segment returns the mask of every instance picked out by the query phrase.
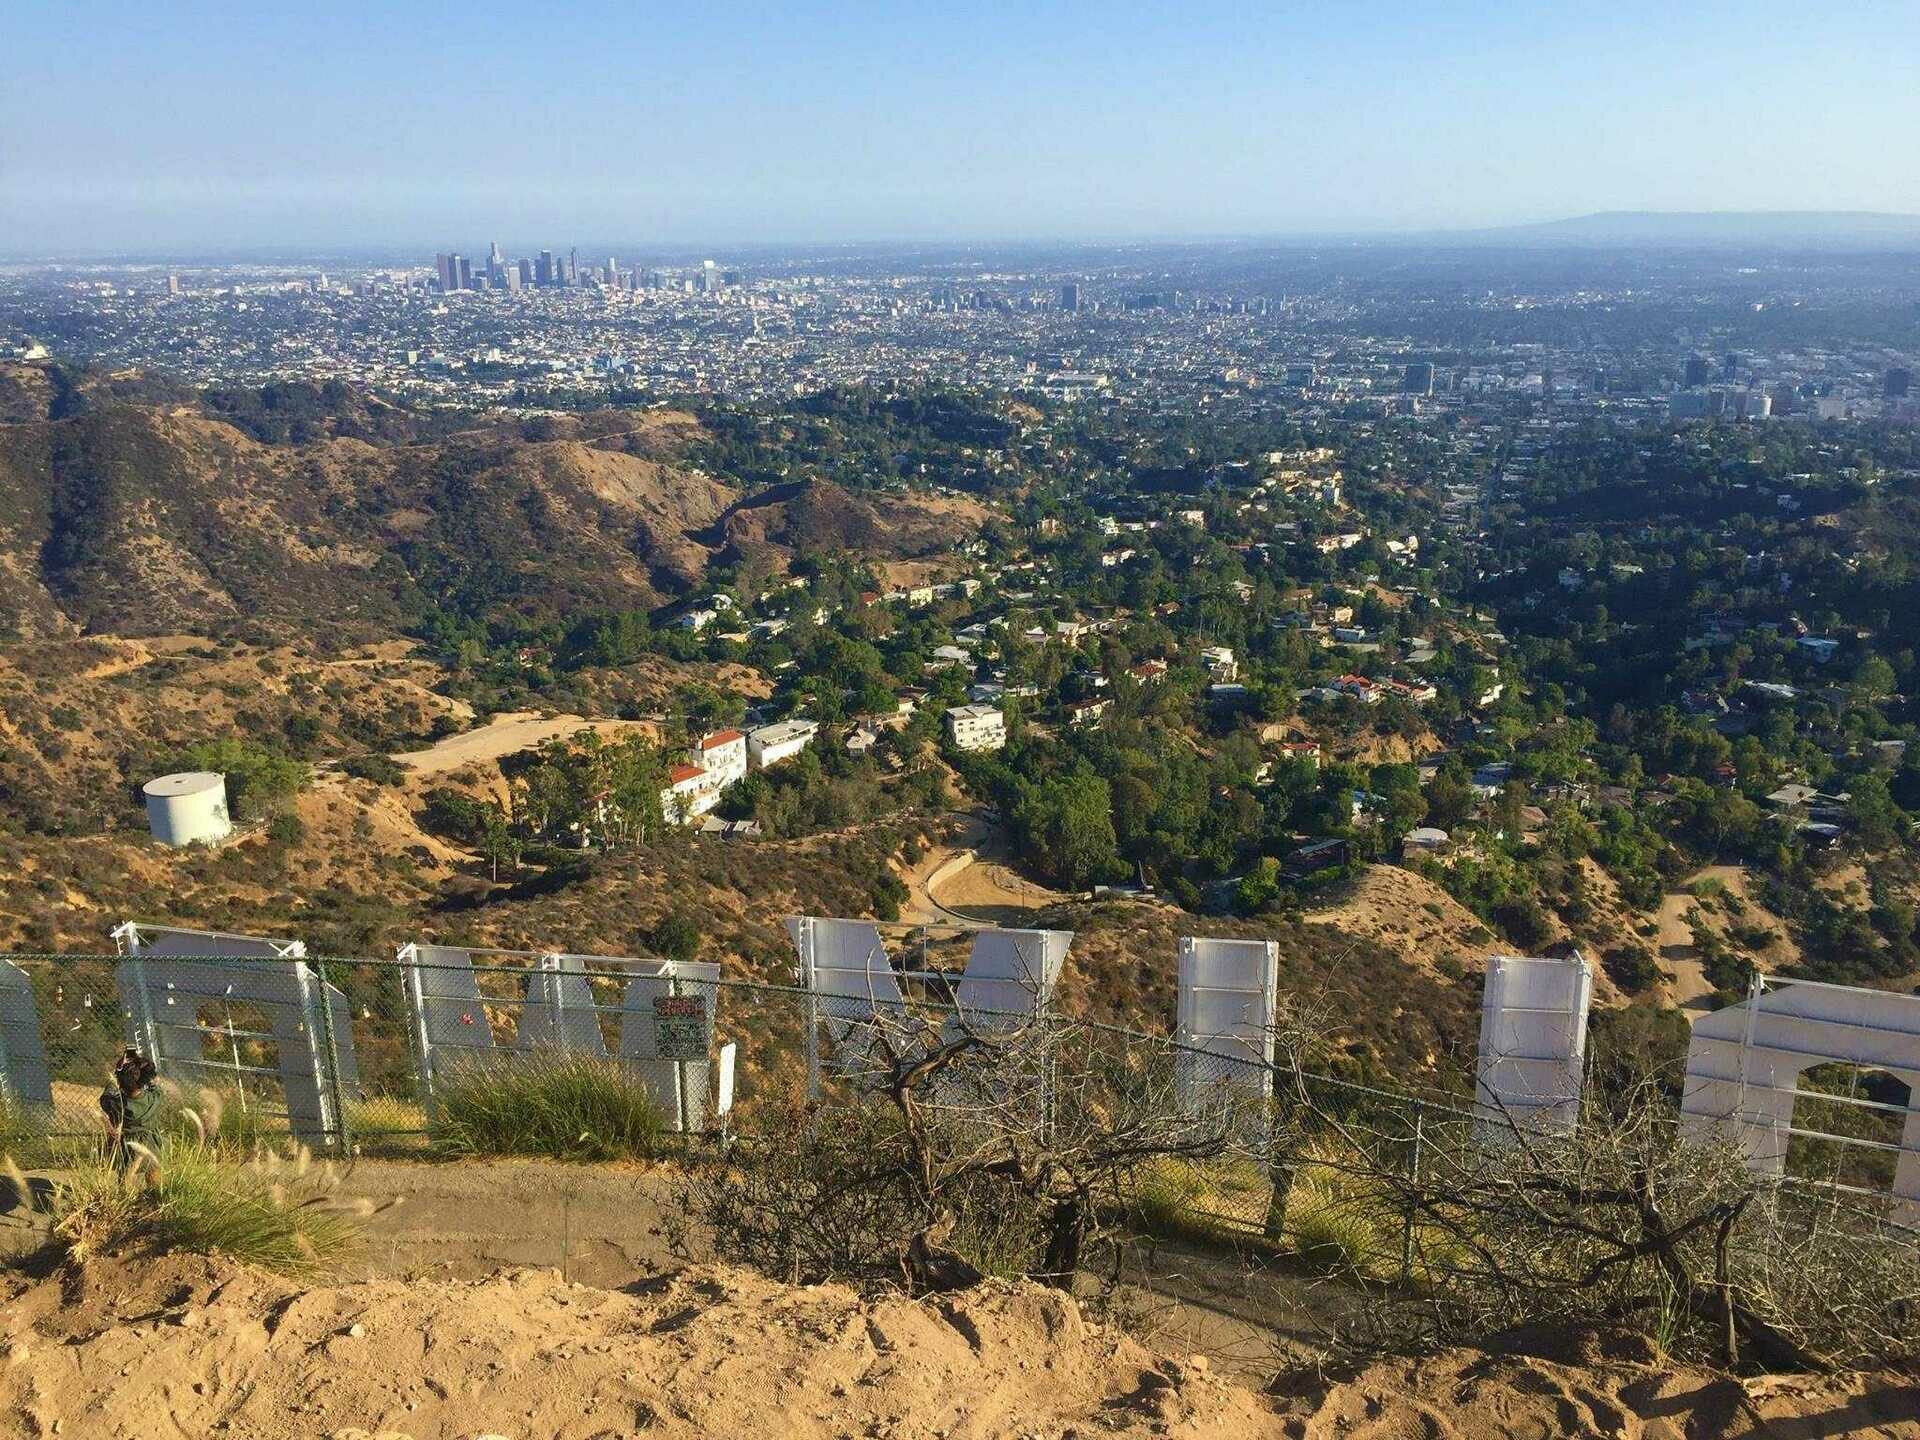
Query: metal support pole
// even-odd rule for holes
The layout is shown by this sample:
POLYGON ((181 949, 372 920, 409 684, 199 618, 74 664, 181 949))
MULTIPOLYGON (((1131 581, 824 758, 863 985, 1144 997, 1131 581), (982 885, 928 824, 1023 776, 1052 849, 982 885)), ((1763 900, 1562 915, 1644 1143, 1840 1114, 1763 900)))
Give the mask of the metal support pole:
MULTIPOLYGON (((691 1120, 687 1090, 688 1061, 676 1059, 674 1063, 674 1083, 679 1133, 683 1136, 691 1132, 691 1120)), ((667 974, 669 998, 679 998, 681 991, 680 981, 676 967, 670 965, 667 974)))
POLYGON ((159 1040, 158 1028, 154 1019, 138 937, 136 932, 126 939, 126 960, 132 972, 134 996, 130 1014, 135 1026, 139 1046, 156 1065, 164 1065, 166 1061, 159 1040))
POLYGON ((812 917, 801 917, 798 928, 802 983, 807 993, 805 1016, 805 1047, 809 1101, 817 1102, 821 1097, 819 1038, 819 1006, 816 984, 814 923, 812 917))
POLYGON ((350 1150, 351 1139, 344 1094, 340 1081, 339 1049, 328 985, 322 965, 295 961, 303 977, 302 984, 307 996, 311 1036, 311 1014, 316 993, 320 1034, 324 1048, 317 1055, 321 1069, 322 1129, 328 1143, 333 1144, 337 1133, 339 1150, 344 1154, 350 1150))
MULTIPOLYGON (((1410 1198, 1404 1214, 1400 1269, 1400 1283, 1404 1287, 1410 1283, 1412 1266, 1414 1203, 1410 1198)), ((1424 1137, 1424 1104, 1415 1101, 1415 1128, 1411 1166, 1411 1181, 1417 1188, 1421 1177, 1424 1137)))
POLYGON ((547 1001, 548 1035, 544 1038, 563 1051, 569 1049, 565 1019, 565 993, 559 978, 559 961, 557 955, 549 953, 541 956, 538 962, 538 972, 534 978, 544 991, 543 998, 547 1001))
MULTIPOLYGON (((1746 1107, 1750 1063, 1764 988, 1764 975, 1756 969, 1751 977, 1740 1057, 1738 1087, 1733 1120, 1740 1138, 1741 1148, 1747 1153, 1749 1165, 1754 1162, 1753 1147, 1749 1141, 1749 1132, 1754 1128, 1748 1120, 1746 1107)), ((1773 1138, 1778 1139, 1777 1131, 1773 1138)))

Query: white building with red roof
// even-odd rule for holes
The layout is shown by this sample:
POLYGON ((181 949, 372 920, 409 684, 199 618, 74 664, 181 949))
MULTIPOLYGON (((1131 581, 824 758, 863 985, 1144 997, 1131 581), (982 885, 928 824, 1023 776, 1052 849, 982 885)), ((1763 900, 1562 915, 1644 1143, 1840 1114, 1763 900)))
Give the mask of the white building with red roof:
POLYGON ((727 729, 706 736, 695 744, 690 760, 715 778, 716 788, 722 788, 745 778, 748 772, 748 739, 741 730, 727 729))
POLYGON ((711 773, 697 765, 681 764, 671 768, 668 775, 668 783, 661 793, 663 815, 669 823, 686 824, 712 810, 719 800, 721 788, 715 781, 711 773))

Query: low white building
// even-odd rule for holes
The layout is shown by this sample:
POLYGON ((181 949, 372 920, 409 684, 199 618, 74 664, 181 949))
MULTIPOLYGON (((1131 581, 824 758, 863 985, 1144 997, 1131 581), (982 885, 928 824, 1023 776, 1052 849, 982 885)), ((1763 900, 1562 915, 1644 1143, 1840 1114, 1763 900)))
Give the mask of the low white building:
POLYGON ((1101 719, 1110 707, 1112 701, 1102 698, 1091 698, 1070 702, 1066 707, 1066 714, 1069 725, 1092 728, 1097 727, 1101 719))
POLYGON ((749 757, 754 768, 763 769, 798 754, 812 742, 819 730, 818 723, 809 720, 795 719, 755 729, 748 734, 747 741, 749 757))
POLYGON ((1005 715, 1002 711, 990 705, 975 703, 946 709, 945 720, 950 738, 957 749, 972 752, 998 750, 1006 745, 1005 715))

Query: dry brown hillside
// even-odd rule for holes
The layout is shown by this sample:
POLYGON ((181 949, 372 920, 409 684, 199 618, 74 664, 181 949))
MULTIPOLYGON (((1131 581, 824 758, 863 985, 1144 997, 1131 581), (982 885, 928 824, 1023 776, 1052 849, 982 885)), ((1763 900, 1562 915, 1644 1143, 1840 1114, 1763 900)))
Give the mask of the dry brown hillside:
POLYGON ((1456 972, 1483 969, 1487 957, 1506 949, 1479 919, 1439 886, 1424 877, 1396 866, 1375 864, 1366 867, 1354 885, 1335 900, 1310 912, 1312 920, 1391 950, 1408 963, 1436 973, 1444 966, 1456 972))
POLYGON ((159 635, 140 638, 100 637, 42 642, 0 649, 0 804, 17 824, 73 832, 120 824, 141 826, 136 787, 183 745, 246 734, 281 737, 293 716, 317 727, 316 753, 347 753, 404 747, 429 733, 437 722, 464 726, 471 708, 433 692, 440 673, 403 642, 386 642, 323 658, 291 646, 252 646, 185 635, 159 635))
POLYGON ((776 573, 797 554, 858 549, 881 561, 945 551, 977 529, 986 512, 974 502, 911 494, 855 495, 827 483, 786 484, 748 492, 702 471, 689 455, 705 435, 693 415, 653 410, 474 424, 458 431, 346 390, 312 399, 293 417, 266 404, 271 393, 194 396, 89 378, 86 392, 57 391, 69 378, 49 368, 0 386, 0 636, 249 632, 326 642, 390 636, 428 605, 549 616, 659 606, 697 584, 716 555, 776 573))

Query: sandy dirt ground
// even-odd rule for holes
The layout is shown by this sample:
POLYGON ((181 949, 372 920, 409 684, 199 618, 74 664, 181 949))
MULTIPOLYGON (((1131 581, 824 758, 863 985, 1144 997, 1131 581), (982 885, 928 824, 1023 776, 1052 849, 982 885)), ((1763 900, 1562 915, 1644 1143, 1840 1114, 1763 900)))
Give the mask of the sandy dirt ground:
POLYGON ((447 1440, 634 1440, 643 1436, 947 1437, 1194 1436, 1469 1440, 1593 1435, 1648 1440, 1920 1435, 1920 1390, 1909 1377, 1855 1376, 1748 1381, 1672 1367, 1636 1336, 1514 1336, 1494 1350, 1457 1350, 1332 1372, 1307 1363, 1272 1323, 1279 1313, 1339 1316, 1339 1290, 1262 1275, 1174 1246, 1155 1256, 1153 1295, 1126 1297, 1127 1334, 1060 1293, 1008 1283, 920 1302, 862 1299, 836 1286, 789 1287, 734 1268, 675 1260, 659 1230, 672 1179, 666 1170, 505 1161, 449 1164, 384 1161, 359 1164, 343 1191, 402 1203, 375 1216, 361 1256, 327 1283, 306 1287, 199 1257, 97 1260, 82 1279, 28 1268, 0 1274, 0 1439, 210 1437, 447 1440))
POLYGON ((422 750, 400 753, 392 757, 419 775, 444 774, 474 763, 489 761, 546 743, 551 739, 568 737, 590 728, 611 739, 636 731, 656 738, 660 732, 656 721, 590 720, 574 714, 544 718, 529 712, 497 715, 489 725, 447 737, 422 750))
POLYGON ((1760 925, 1775 937, 1769 949, 1754 957, 1762 970, 1771 970, 1796 958, 1798 953, 1784 927, 1755 901, 1748 887, 1748 876, 1743 866, 1712 865, 1701 869, 1664 897, 1655 918, 1658 929, 1654 941, 1661 965, 1674 977, 1667 987, 1669 1002, 1694 1017, 1709 1011, 1713 987, 1706 977, 1686 915, 1697 906, 1715 927, 1724 932, 1728 919, 1721 905, 1694 896, 1688 888, 1703 880, 1716 881, 1743 904, 1741 922, 1760 925))
POLYGON ((245 1436, 252 1440, 473 1440, 634 1440, 644 1437, 738 1436, 1068 1440, 1072 1437, 1300 1437, 1304 1440, 1510 1440, 1599 1435, 1627 1440, 1741 1440, 1746 1437, 1920 1436, 1920 1387, 1892 1375, 1744 1380, 1674 1367, 1636 1337, 1555 1337, 1547 1343, 1390 1359, 1347 1372, 1300 1367, 1257 1389, 1222 1377, 1204 1356, 1159 1356, 1055 1290, 996 1281, 952 1297, 864 1299, 836 1285, 792 1287, 729 1266, 687 1265, 614 1290, 567 1279, 555 1268, 513 1268, 481 1279, 378 1278, 305 1287, 200 1256, 96 1260, 80 1277, 12 1272, 0 1282, 0 1440, 245 1436))
MULTIPOLYGON (((674 1206, 675 1173, 667 1167, 557 1165, 544 1161, 507 1159, 446 1163, 423 1160, 361 1160, 343 1179, 341 1194, 384 1206, 367 1222, 364 1242, 338 1272, 341 1280, 475 1281, 519 1267, 557 1270, 565 1280, 616 1290, 650 1282, 683 1263, 669 1244, 665 1219, 674 1206)), ((1131 1256, 1132 1281, 1118 1295, 1132 1334, 1157 1353, 1179 1357, 1202 1354, 1218 1372, 1257 1386, 1287 1363, 1306 1355, 1327 1324, 1338 1322, 1351 1308, 1351 1295, 1318 1277, 1297 1275, 1270 1264, 1250 1264, 1174 1242, 1153 1242, 1131 1256)), ((0 1186, 0 1259, 24 1257, 40 1242, 40 1231, 0 1186)), ((703 1241, 694 1236, 694 1258, 708 1257, 703 1241)))
POLYGON ((1091 1432, 1122 1436, 1279 1436, 1282 1422, 1265 1399, 1193 1365, 1161 1360, 1115 1330, 1090 1323, 1070 1297, 1029 1284, 997 1285, 935 1303, 859 1298, 838 1286, 788 1287, 727 1267, 692 1267, 617 1291, 567 1281, 555 1270, 516 1269, 484 1280, 374 1280, 303 1289, 216 1262, 180 1256, 142 1264, 100 1264, 77 1298, 54 1277, 15 1290, 0 1323, 8 1360, 0 1375, 0 1437, 64 1434, 101 1440, 221 1434, 265 1440, 395 1434, 426 1440, 493 1434, 519 1440, 626 1440, 633 1436, 976 1437, 1091 1432))
POLYGON ((1019 925, 1027 922, 1034 911, 1078 897, 1049 889, 1023 877, 1009 864, 1012 858, 1003 835, 976 812, 955 816, 958 823, 950 837, 934 845, 904 877, 910 893, 902 908, 902 920, 910 923, 1019 925))

